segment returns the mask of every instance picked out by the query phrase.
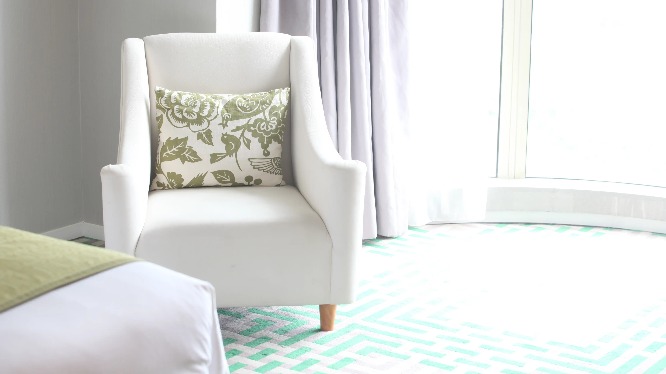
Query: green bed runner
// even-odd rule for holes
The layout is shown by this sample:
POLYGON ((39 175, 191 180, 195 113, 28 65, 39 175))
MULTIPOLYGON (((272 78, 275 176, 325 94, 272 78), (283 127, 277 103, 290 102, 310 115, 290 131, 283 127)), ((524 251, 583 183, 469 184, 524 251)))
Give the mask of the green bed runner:
POLYGON ((136 258, 117 252, 98 248, 82 244, 60 240, 11 228, 0 226, 0 313, 6 310, 52 290, 105 270, 136 260, 136 258))

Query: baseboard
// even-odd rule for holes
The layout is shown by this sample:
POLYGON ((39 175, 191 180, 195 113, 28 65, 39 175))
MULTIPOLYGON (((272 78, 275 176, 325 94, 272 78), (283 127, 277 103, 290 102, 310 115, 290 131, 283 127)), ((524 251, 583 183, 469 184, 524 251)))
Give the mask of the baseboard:
POLYGON ((104 240, 104 230, 103 226, 89 223, 85 222, 81 222, 83 226, 83 236, 84 236, 98 240, 104 240))
POLYGON ((104 240, 104 233, 103 226, 84 222, 81 222, 70 225, 43 233, 44 235, 60 239, 69 240, 84 236, 98 240, 104 240))

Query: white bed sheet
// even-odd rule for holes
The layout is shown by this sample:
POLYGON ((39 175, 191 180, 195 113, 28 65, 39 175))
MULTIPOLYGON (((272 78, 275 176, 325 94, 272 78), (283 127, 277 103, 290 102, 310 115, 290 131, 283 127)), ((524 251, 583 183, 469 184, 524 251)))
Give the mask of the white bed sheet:
POLYGON ((229 373, 223 349, 216 307, 214 288, 208 283, 147 262, 136 262, 114 268, 52 291, 0 314, 0 373, 229 373))

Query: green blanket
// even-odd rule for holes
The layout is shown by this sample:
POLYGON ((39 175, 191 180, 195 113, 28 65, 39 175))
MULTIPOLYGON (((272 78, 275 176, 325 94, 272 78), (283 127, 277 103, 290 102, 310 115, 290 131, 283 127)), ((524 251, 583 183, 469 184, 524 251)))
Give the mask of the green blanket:
POLYGON ((49 291, 105 270, 136 260, 135 258, 121 253, 72 242, 56 239, 11 228, 0 226, 0 312, 4 311, 49 291))

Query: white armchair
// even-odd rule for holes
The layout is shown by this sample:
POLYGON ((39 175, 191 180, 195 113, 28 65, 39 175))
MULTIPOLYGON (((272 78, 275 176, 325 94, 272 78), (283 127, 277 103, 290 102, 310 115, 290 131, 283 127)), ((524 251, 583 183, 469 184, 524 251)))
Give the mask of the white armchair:
POLYGON ((335 150, 326 128, 318 80, 318 70, 314 45, 310 38, 268 33, 247 33, 243 34, 168 34, 125 40, 122 46, 121 111, 120 138, 117 164, 104 167, 102 172, 105 241, 108 248, 131 254, 211 283, 215 286, 218 307, 243 306, 320 305, 321 327, 324 331, 333 330, 336 304, 350 303, 354 300, 356 260, 362 241, 362 219, 365 165, 359 162, 343 160, 335 150), (153 174, 158 133, 155 118, 155 86, 191 92, 239 94, 264 91, 281 87, 291 87, 290 119, 283 146, 283 169, 287 187, 212 187, 149 191, 149 185, 153 174))

